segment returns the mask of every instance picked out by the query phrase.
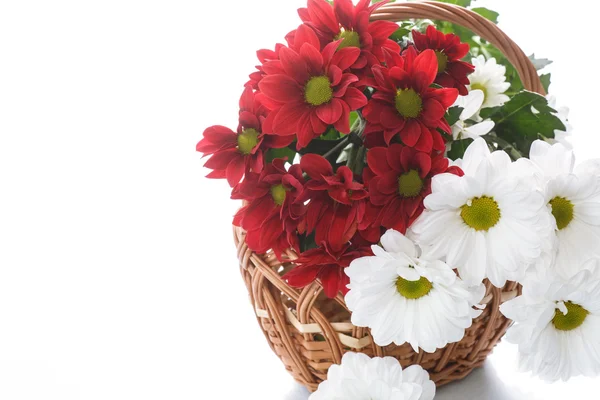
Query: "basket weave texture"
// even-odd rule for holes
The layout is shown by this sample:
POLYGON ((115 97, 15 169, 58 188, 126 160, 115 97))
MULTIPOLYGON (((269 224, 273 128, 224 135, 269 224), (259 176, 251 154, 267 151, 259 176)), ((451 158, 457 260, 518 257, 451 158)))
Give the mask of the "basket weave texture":
MULTIPOLYGON (((397 358, 404 368, 417 363, 430 372, 432 380, 439 386, 464 378, 474 369, 482 365, 486 358, 505 333, 511 322, 499 312, 499 306, 504 302, 520 294, 520 285, 510 281, 502 288, 496 288, 486 281, 487 292, 482 302, 486 307, 481 316, 474 320, 463 339, 433 353, 414 352, 409 344, 380 347, 373 342, 369 329, 356 327, 351 324, 349 311, 341 294, 334 299, 324 297, 320 283, 316 282, 300 290, 291 287, 280 277, 294 266, 293 262, 298 256, 291 250, 286 251, 287 260, 281 263, 273 253, 257 254, 251 251, 245 243, 245 233, 240 227, 234 227, 234 236, 241 273, 246 285, 260 325, 270 346, 281 360, 294 379, 312 391, 327 377, 327 371, 332 364, 339 364, 345 351, 361 352, 371 356, 391 356, 397 358)), ((389 4, 374 12, 371 20, 386 20, 399 21, 413 18, 448 21, 468 28, 497 47, 508 59, 518 71, 525 89, 545 95, 544 89, 534 66, 520 48, 493 23, 472 11, 450 4, 434 2, 412 2, 397 4, 389 4)))

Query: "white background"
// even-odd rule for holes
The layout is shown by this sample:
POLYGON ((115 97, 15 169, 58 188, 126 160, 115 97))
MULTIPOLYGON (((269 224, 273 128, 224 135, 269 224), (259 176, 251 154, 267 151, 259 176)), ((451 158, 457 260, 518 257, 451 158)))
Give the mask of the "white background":
MULTIPOLYGON (((75 399, 226 399, 305 400, 308 394, 291 380, 267 345, 256 322, 238 271, 229 225, 237 204, 229 200, 226 182, 207 180, 195 145, 205 127, 220 123, 235 128, 238 98, 247 75, 254 70, 256 49, 270 48, 299 23, 295 11, 305 0, 156 1, 152 0, 54 1, 0 1, 0 400, 75 399)), ((501 11, 501 26, 529 53, 555 59, 552 91, 562 104, 570 105, 580 159, 598 156, 598 104, 596 84, 600 65, 596 18, 586 23, 586 0, 477 1, 501 11)), ((483 370, 439 393, 438 399, 594 399, 598 395, 585 392, 600 382, 583 379, 551 386, 515 371, 515 347, 502 344, 483 370)))

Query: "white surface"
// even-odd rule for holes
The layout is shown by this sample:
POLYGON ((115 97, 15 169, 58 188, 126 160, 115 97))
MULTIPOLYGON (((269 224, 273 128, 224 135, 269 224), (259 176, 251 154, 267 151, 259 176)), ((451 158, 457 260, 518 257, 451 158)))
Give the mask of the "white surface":
MULTIPOLYGON (((237 99, 247 75, 253 70, 255 49, 270 47, 298 24, 295 10, 304 0, 269 1, 249 0, 210 1, 183 0, 26 1, 0 1, 0 400, 77 399, 171 399, 242 398, 256 400, 305 399, 270 351, 255 320, 239 275, 229 226, 236 204, 229 200, 226 182, 206 180, 195 146, 204 128, 215 123, 235 126, 237 99)), ((598 156, 597 100, 595 87, 600 53, 594 48, 597 24, 582 25, 587 1, 526 1, 477 1, 481 5, 491 4, 502 13, 502 27, 527 50, 555 60, 553 90, 561 104, 571 105, 580 158, 598 156)), ((485 370, 440 392, 439 399, 503 399, 533 399, 596 398, 585 390, 600 386, 599 381, 578 380, 569 384, 548 385, 516 372, 514 347, 502 345, 485 370)))

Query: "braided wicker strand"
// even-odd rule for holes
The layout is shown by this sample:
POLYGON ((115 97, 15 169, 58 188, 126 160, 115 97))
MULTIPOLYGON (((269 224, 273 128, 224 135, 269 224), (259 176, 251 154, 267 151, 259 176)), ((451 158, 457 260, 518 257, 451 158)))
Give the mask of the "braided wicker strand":
MULTIPOLYGON (((369 329, 356 327, 350 323, 350 313, 341 294, 334 299, 327 299, 322 292, 322 288, 317 281, 301 290, 293 289, 280 277, 292 268, 297 255, 289 249, 286 261, 281 263, 272 252, 260 255, 250 251, 245 242, 245 233, 240 227, 234 227, 233 232, 242 276, 246 284, 259 323, 271 348, 281 360, 294 379, 312 391, 326 378, 328 369, 331 365, 340 363, 343 354, 348 351, 361 352, 371 356, 391 356, 397 358, 404 368, 417 363, 430 372, 432 380, 439 386, 464 378, 474 369, 481 366, 494 347, 505 333, 511 322, 499 313, 499 305, 521 293, 521 286, 511 281, 502 288, 496 288, 486 281, 487 292, 483 302, 486 306, 481 316, 474 320, 463 339, 433 353, 414 352, 409 344, 380 347, 373 342, 369 329)), ((494 45, 504 53, 517 70, 526 89, 544 95, 544 89, 533 65, 520 48, 493 23, 472 11, 451 4, 432 2, 417 2, 386 5, 375 12, 371 19, 399 21, 413 18, 443 20, 466 27, 494 45)))

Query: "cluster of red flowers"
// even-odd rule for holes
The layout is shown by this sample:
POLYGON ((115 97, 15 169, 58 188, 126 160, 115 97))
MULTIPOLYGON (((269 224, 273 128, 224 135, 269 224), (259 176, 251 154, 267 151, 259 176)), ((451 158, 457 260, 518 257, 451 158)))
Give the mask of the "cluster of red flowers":
POLYGON ((219 125, 207 128, 196 150, 209 157, 204 166, 212 170, 209 178, 225 178, 233 189, 232 198, 244 200, 244 205, 234 217, 234 224, 245 229, 247 247, 258 253, 272 251, 282 260, 290 256, 289 248, 299 254, 295 267, 285 277, 292 286, 302 287, 318 279, 329 297, 346 292, 348 280, 344 270, 354 258, 371 254, 370 245, 378 242, 387 228, 404 232, 423 211, 423 199, 431 192, 431 177, 443 173, 463 173, 456 167, 450 167, 445 156, 445 135, 451 131, 444 115, 460 93, 465 93, 472 66, 460 60, 470 49, 453 34, 445 35, 430 26, 425 34, 413 32, 414 42, 403 48, 389 37, 399 28, 395 23, 387 21, 369 22, 371 13, 386 2, 371 4, 371 0, 361 0, 355 7, 350 0, 308 0, 308 7, 298 10, 303 24, 286 36, 287 45, 277 45, 274 51, 262 50, 257 53, 260 63, 241 96, 237 132, 219 125), (333 128, 345 139, 364 136, 364 145, 348 140, 348 144, 361 149, 348 155, 348 166, 335 162, 340 154, 311 154, 309 145, 333 128), (302 154, 298 165, 293 160, 269 157, 283 147, 302 154), (351 132, 350 116, 353 111, 359 113, 361 132, 351 132))

